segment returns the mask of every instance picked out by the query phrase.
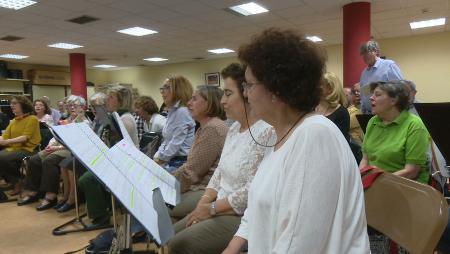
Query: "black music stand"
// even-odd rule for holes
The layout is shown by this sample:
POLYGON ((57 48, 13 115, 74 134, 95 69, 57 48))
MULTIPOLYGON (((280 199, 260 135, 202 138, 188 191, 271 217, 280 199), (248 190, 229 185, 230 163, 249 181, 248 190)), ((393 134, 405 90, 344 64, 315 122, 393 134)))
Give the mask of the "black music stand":
MULTIPOLYGON (((74 191, 75 197, 75 203, 76 217, 73 219, 53 229, 52 234, 56 236, 63 235, 71 233, 91 231, 101 229, 110 228, 113 226, 109 224, 93 227, 95 226, 89 226, 84 223, 83 218, 87 216, 87 213, 80 214, 80 207, 78 201, 78 192, 76 185, 74 191), (66 228, 72 225, 77 225, 79 226, 71 230, 66 228)), ((75 186, 77 183, 76 172, 76 167, 77 159, 72 152, 73 161, 72 162, 72 167, 75 186)), ((61 139, 55 134, 51 128, 49 128, 56 140, 61 144, 67 147, 61 139)))
POLYGON ((366 132, 367 125, 369 121, 374 115, 370 114, 357 114, 356 117, 360 126, 364 133, 366 132))

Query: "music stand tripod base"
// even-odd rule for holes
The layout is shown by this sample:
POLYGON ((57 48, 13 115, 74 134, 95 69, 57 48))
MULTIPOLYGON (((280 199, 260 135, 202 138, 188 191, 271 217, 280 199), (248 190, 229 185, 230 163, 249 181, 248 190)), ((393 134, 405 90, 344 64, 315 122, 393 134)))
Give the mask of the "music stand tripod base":
POLYGON ((82 214, 78 217, 71 220, 57 227, 52 231, 53 235, 58 236, 68 234, 70 233, 81 232, 93 231, 94 230, 111 228, 114 226, 110 224, 98 225, 97 226, 91 225, 86 225, 82 220, 82 218, 86 217, 88 215, 85 213, 83 214, 82 214), (69 225, 74 225, 77 224, 82 227, 78 228, 70 229, 66 229, 69 225))

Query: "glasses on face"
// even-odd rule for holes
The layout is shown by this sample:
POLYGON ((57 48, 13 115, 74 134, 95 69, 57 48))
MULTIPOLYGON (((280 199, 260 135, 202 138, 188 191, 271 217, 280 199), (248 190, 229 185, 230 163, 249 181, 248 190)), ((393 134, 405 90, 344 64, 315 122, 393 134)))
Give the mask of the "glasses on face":
POLYGON ((67 104, 68 109, 69 108, 73 108, 71 107, 76 108, 80 106, 81 105, 77 104, 67 104))
POLYGON ((16 101, 12 101, 11 100, 10 105, 17 105, 19 103, 16 101))
POLYGON ((244 81, 243 83, 242 81, 242 86, 244 90, 248 91, 251 90, 254 85, 258 83, 259 82, 255 82, 251 83, 253 82, 248 82, 244 81))
POLYGON ((159 88, 161 94, 162 93, 168 91, 171 89, 171 86, 167 84, 163 85, 163 86, 159 88))

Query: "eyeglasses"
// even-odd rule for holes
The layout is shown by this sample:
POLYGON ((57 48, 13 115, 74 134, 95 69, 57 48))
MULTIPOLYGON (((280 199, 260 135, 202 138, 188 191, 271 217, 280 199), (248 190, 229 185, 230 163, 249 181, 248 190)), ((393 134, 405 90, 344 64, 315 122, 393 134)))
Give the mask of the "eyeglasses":
POLYGON ((243 89, 248 91, 251 90, 254 85, 260 83, 258 82, 252 82, 254 83, 244 81, 241 85, 242 85, 243 89))
POLYGON ((78 104, 67 104, 67 107, 70 108, 74 107, 75 108, 81 106, 78 104))
POLYGON ((164 85, 158 89, 161 91, 159 92, 162 93, 171 89, 171 86, 166 84, 167 85, 164 85))

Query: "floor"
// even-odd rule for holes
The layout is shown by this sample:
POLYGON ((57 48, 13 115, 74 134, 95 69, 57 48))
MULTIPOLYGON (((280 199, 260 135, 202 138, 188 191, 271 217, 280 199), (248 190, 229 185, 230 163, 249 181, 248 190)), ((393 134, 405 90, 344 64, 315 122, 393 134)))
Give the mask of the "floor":
POLYGON ((89 240, 95 237, 102 230, 69 234, 61 236, 54 236, 52 232, 54 228, 74 218, 75 218, 75 211, 73 210, 63 214, 58 213, 53 209, 40 212, 36 211, 35 207, 38 203, 18 207, 16 202, 0 203, 0 254, 12 253, 19 254, 45 254, 60 254, 79 249, 87 245, 89 240))

